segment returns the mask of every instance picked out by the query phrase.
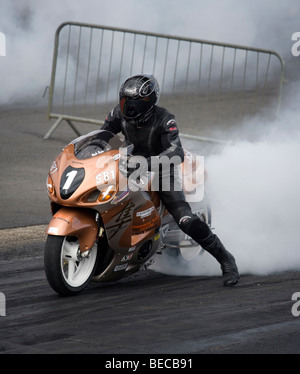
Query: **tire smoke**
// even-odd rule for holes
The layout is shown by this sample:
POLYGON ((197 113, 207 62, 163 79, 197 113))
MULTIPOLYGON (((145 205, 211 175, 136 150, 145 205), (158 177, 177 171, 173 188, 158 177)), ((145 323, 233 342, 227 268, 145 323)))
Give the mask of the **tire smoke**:
MULTIPOLYGON (((225 147, 220 153, 206 157, 205 163, 208 174, 206 189, 210 198, 212 210, 212 227, 227 249, 234 255, 241 274, 268 274, 291 270, 300 270, 300 226, 299 222, 300 202, 299 194, 300 188, 300 135, 299 122, 300 110, 293 104, 299 102, 300 97, 294 93, 300 83, 294 83, 295 91, 287 96, 284 105, 286 109, 282 110, 279 118, 268 122, 258 116, 243 124, 250 129, 254 123, 260 123, 261 135, 256 141, 241 141, 225 147)), ((220 275, 219 264, 207 253, 206 253, 190 263, 168 258, 157 258, 158 264, 154 265, 153 269, 170 274, 185 275, 220 275)))

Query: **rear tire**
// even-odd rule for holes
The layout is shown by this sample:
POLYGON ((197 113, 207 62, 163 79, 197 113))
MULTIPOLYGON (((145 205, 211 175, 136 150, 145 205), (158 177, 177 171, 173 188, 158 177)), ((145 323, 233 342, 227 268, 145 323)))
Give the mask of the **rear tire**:
POLYGON ((76 295, 84 289, 89 283, 96 269, 98 260, 98 249, 96 244, 92 247, 90 254, 86 257, 78 257, 79 249, 79 244, 77 238, 72 237, 48 235, 45 247, 44 258, 44 267, 47 280, 54 291, 61 295, 66 296, 76 295))
MULTIPOLYGON (((187 248, 170 248, 166 243, 166 248, 164 251, 165 254, 174 258, 176 258, 188 264, 190 262, 194 260, 199 256, 201 256, 204 254, 204 250, 194 241, 195 246, 187 248)), ((201 211, 200 215, 198 214, 199 218, 203 221, 211 228, 212 216, 210 202, 207 194, 204 194, 203 198, 200 202, 193 205, 193 211, 201 211)), ((180 230, 177 224, 173 221, 170 225, 170 230, 180 230)), ((180 241, 182 245, 188 244, 190 240, 184 239, 180 241)))

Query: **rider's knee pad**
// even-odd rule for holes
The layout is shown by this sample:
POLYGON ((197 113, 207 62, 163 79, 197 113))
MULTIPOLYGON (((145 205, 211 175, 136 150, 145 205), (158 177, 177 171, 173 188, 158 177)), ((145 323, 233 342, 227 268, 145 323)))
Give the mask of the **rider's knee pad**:
POLYGON ((205 238, 209 235, 211 231, 208 225, 203 221, 196 215, 193 214, 192 216, 183 216, 179 221, 179 226, 183 232, 184 232, 191 237, 196 240, 202 240, 205 238))
POLYGON ((192 224, 195 220, 199 219, 198 216, 194 215, 185 215, 187 216, 182 216, 179 221, 178 224, 182 231, 186 233, 187 234, 189 234, 191 230, 192 224))

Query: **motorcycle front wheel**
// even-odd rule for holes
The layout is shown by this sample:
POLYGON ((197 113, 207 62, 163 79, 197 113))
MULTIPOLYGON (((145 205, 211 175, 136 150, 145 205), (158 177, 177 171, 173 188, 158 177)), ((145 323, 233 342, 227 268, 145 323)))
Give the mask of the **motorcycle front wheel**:
POLYGON ((63 296, 68 296, 75 295, 82 291, 89 283, 94 274, 97 265, 98 255, 98 249, 96 243, 84 258, 80 253, 78 239, 73 237, 48 235, 45 247, 44 258, 44 267, 47 280, 54 291, 63 296))

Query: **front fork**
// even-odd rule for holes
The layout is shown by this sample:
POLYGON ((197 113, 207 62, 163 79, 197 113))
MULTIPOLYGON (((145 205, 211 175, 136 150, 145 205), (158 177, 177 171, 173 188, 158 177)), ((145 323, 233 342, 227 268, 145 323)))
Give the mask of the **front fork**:
POLYGON ((80 252, 85 252, 92 248, 96 240, 98 232, 98 225, 95 218, 95 212, 91 210, 87 209, 70 208, 66 207, 62 207, 54 214, 49 224, 46 232, 48 235, 59 236, 73 236, 78 237, 79 242, 79 246, 80 252))

